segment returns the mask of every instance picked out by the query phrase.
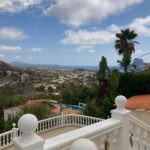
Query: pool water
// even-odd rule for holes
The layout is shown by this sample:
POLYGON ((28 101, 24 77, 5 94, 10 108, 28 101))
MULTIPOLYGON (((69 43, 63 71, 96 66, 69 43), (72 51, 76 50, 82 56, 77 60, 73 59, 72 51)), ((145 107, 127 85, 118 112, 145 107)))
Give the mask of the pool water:
POLYGON ((77 110, 81 110, 80 106, 70 105, 68 105, 64 107, 64 109, 77 110))

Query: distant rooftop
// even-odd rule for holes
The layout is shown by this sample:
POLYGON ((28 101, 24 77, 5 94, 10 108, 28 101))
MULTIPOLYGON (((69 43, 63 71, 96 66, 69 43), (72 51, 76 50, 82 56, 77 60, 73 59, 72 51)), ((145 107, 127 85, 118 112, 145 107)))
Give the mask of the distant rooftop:
POLYGON ((142 95, 134 96, 129 98, 126 106, 127 109, 133 109, 133 110, 137 109, 150 110, 150 94, 146 94, 148 95, 142 95))

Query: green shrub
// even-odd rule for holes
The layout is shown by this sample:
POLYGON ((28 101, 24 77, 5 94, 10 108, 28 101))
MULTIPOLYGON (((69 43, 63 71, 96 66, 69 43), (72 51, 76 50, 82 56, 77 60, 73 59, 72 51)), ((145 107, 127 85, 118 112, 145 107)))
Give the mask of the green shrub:
POLYGON ((126 97, 130 97, 136 95, 146 94, 150 94, 150 72, 139 72, 135 73, 130 73, 122 74, 120 75, 120 79, 118 93, 119 94, 125 95, 126 97))

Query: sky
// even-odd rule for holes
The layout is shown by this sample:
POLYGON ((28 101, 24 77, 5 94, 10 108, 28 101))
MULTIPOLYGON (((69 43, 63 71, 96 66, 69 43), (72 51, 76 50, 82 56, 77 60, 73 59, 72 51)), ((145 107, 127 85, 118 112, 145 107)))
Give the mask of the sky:
MULTIPOLYGON (((136 51, 132 56, 132 59, 136 58, 150 52, 150 0, 0 0, 0 59, 9 62, 19 61, 19 62, 39 64, 54 64, 72 66, 97 66, 103 55, 107 58, 108 65, 116 65, 121 56, 118 55, 114 47, 115 39, 115 34, 120 32, 120 29, 129 28, 138 33, 137 41, 140 43, 135 45, 136 51)), ((150 55, 141 58, 146 62, 150 62, 150 55)))

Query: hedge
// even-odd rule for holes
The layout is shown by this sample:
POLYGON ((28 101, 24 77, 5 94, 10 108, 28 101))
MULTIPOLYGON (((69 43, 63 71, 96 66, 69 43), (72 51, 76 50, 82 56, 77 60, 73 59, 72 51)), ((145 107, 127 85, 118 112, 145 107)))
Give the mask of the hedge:
POLYGON ((130 97, 135 95, 150 94, 150 72, 139 72, 135 73, 131 73, 121 74, 120 76, 120 80, 119 85, 118 94, 122 94, 126 96, 126 97, 130 97))

